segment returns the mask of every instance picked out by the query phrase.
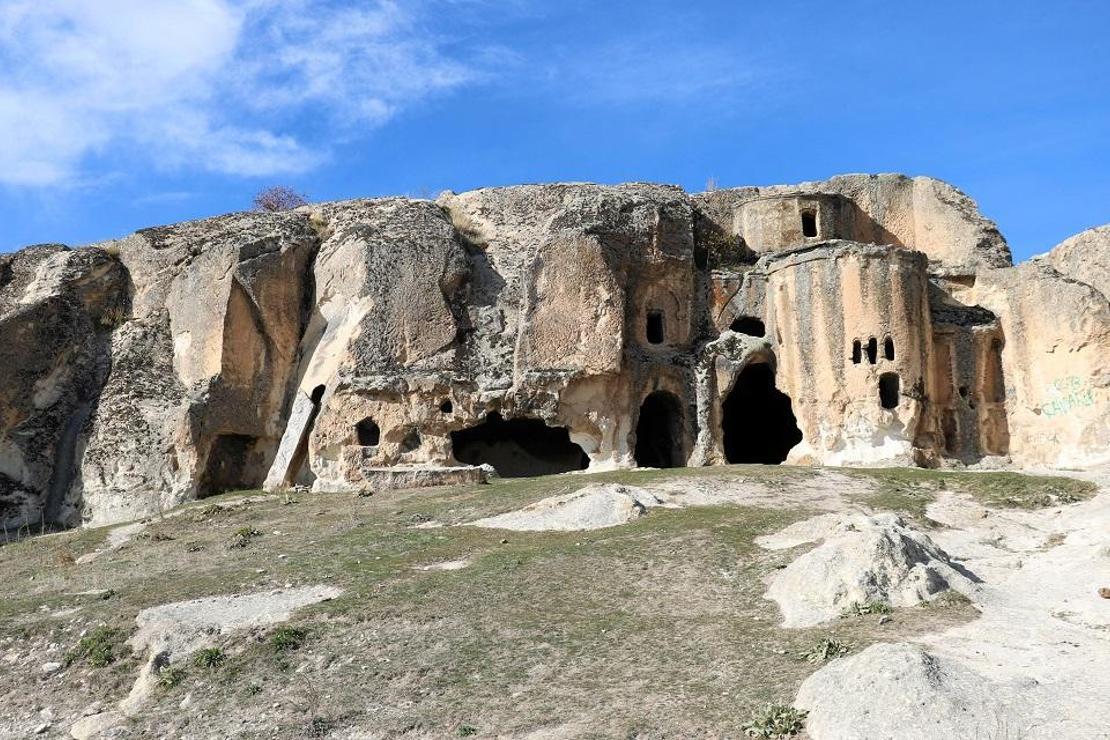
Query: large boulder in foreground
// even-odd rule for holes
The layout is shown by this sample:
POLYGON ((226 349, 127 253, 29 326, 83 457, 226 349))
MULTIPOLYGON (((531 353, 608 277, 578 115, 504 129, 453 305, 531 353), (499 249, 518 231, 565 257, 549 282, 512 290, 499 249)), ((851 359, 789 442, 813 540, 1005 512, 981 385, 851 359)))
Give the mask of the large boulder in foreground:
POLYGON ((867 738, 875 740, 933 740, 940 738, 1028 737, 1007 705, 1002 688, 974 671, 955 662, 930 654, 921 646, 900 643, 874 645, 856 655, 837 660, 811 676, 802 684, 794 705, 807 711, 806 732, 815 740, 850 738, 867 738))
POLYGON ((782 549, 820 540, 820 545, 795 560, 774 578, 765 598, 777 601, 784 616, 784 627, 808 627, 836 618, 852 607, 876 602, 896 607, 916 606, 950 590, 971 591, 975 585, 969 574, 954 566, 948 555, 926 535, 910 528, 895 514, 880 514, 875 516, 829 514, 795 524, 777 534, 757 540, 760 545, 772 549, 782 549))

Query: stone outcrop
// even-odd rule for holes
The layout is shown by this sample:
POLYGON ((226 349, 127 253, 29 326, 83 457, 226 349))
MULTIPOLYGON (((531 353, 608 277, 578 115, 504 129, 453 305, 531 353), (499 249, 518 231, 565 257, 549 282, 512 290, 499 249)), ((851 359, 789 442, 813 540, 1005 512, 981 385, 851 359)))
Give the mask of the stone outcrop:
POLYGON ((306 485, 324 491, 484 479, 487 465, 506 476, 621 467, 794 462, 824 464, 1085 464, 1099 461, 1107 446, 1107 306, 1099 271, 1086 275, 1078 252, 1107 252, 1098 234, 1015 269, 998 229, 958 189, 929 178, 851 175, 802 185, 722 190, 692 196, 673 186, 564 184, 485 189, 428 200, 389 198, 320 204, 278 214, 239 214, 159 228, 88 248, 36 247, 0 259, 0 328, 9 350, 0 379, 0 509, 8 525, 119 521, 230 489, 306 485), (1063 402, 1043 396, 1059 384, 1063 402), (1059 304, 1063 321, 1042 309, 1059 304))
POLYGON ((798 523, 775 535, 758 539, 759 545, 771 549, 780 549, 820 541, 818 546, 799 557, 775 575, 765 597, 777 602, 783 614, 783 627, 808 627, 841 617, 847 611, 876 603, 894 607, 918 606, 954 589, 962 593, 973 592, 976 581, 972 575, 954 565, 947 554, 925 534, 910 527, 896 514, 858 515, 827 514, 798 523))

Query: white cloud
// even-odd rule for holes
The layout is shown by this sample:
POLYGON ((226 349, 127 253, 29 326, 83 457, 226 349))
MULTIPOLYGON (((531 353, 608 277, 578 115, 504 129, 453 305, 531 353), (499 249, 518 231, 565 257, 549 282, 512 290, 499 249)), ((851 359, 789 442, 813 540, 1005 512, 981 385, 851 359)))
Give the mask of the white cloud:
POLYGON ((0 183, 49 186, 79 179, 89 156, 122 147, 137 151, 155 166, 190 168, 255 177, 304 171, 326 158, 327 142, 303 141, 295 124, 308 118, 344 127, 380 125, 398 110, 432 94, 476 80, 476 71, 444 54, 437 42, 420 29, 410 7, 386 0, 342 6, 322 0, 5 0, 0 14, 0 146, 0 183))

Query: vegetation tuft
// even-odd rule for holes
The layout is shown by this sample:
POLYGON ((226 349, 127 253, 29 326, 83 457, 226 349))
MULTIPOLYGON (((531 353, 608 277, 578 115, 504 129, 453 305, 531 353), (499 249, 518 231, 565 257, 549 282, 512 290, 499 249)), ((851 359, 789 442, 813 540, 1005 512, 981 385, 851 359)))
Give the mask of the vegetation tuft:
POLYGON ((233 533, 230 548, 244 548, 248 546, 253 539, 262 536, 262 532, 251 526, 244 526, 239 528, 233 533))
POLYGON ((742 726, 746 737, 770 740, 774 740, 796 736, 804 729, 805 719, 807 712, 779 704, 769 704, 753 712, 751 719, 742 726))
POLYGON ((833 638, 826 637, 821 639, 814 647, 803 653, 802 657, 811 663, 823 663, 846 655, 850 652, 852 645, 840 641, 833 638))
POLYGON ((99 626, 80 639, 78 643, 66 656, 65 662, 67 666, 79 661, 83 661, 94 667, 105 667, 117 661, 125 649, 123 634, 121 630, 104 626, 99 626))
POLYGON ((854 603, 845 609, 841 616, 847 617, 871 615, 879 614, 884 615, 892 613, 892 607, 887 603, 879 601, 867 601, 854 603))
POLYGON ((226 660, 226 656, 220 648, 216 647, 209 647, 197 651, 192 658, 193 665, 199 668, 212 669, 219 667, 226 660))
POLYGON ((286 652, 296 650, 302 647, 308 634, 302 629, 291 627, 280 627, 270 634, 269 641, 274 650, 278 652, 286 652))
POLYGON ((158 670, 157 677, 157 681, 160 688, 167 691, 172 689, 179 685, 184 680, 187 675, 185 669, 178 666, 169 665, 165 665, 158 670))

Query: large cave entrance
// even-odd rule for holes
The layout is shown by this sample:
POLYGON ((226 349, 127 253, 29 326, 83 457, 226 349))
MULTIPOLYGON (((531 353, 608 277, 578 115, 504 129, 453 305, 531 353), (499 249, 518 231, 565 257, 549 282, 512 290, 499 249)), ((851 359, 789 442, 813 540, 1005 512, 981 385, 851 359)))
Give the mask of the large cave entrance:
POLYGON ((785 460, 790 449, 802 440, 802 434, 793 415, 790 397, 775 388, 773 371, 767 363, 751 364, 743 370, 722 406, 722 426, 725 457, 729 463, 746 463, 779 464, 785 460))
POLYGON ((503 419, 500 414, 492 412, 481 425, 450 433, 455 458, 461 462, 473 465, 491 464, 501 476, 507 478, 546 475, 586 469, 590 460, 580 446, 572 442, 566 427, 550 427, 541 420, 529 418, 503 419))
POLYGON ((665 391, 656 391, 646 397, 641 406, 636 429, 636 438, 634 456, 639 467, 669 468, 682 466, 685 462, 682 452, 682 445, 684 421, 680 400, 674 395, 665 391))
POLYGON ((263 455, 259 448, 259 438, 241 434, 223 434, 215 437, 209 449, 205 469, 198 483, 198 499, 229 491, 256 489, 261 486, 265 473, 263 455))

